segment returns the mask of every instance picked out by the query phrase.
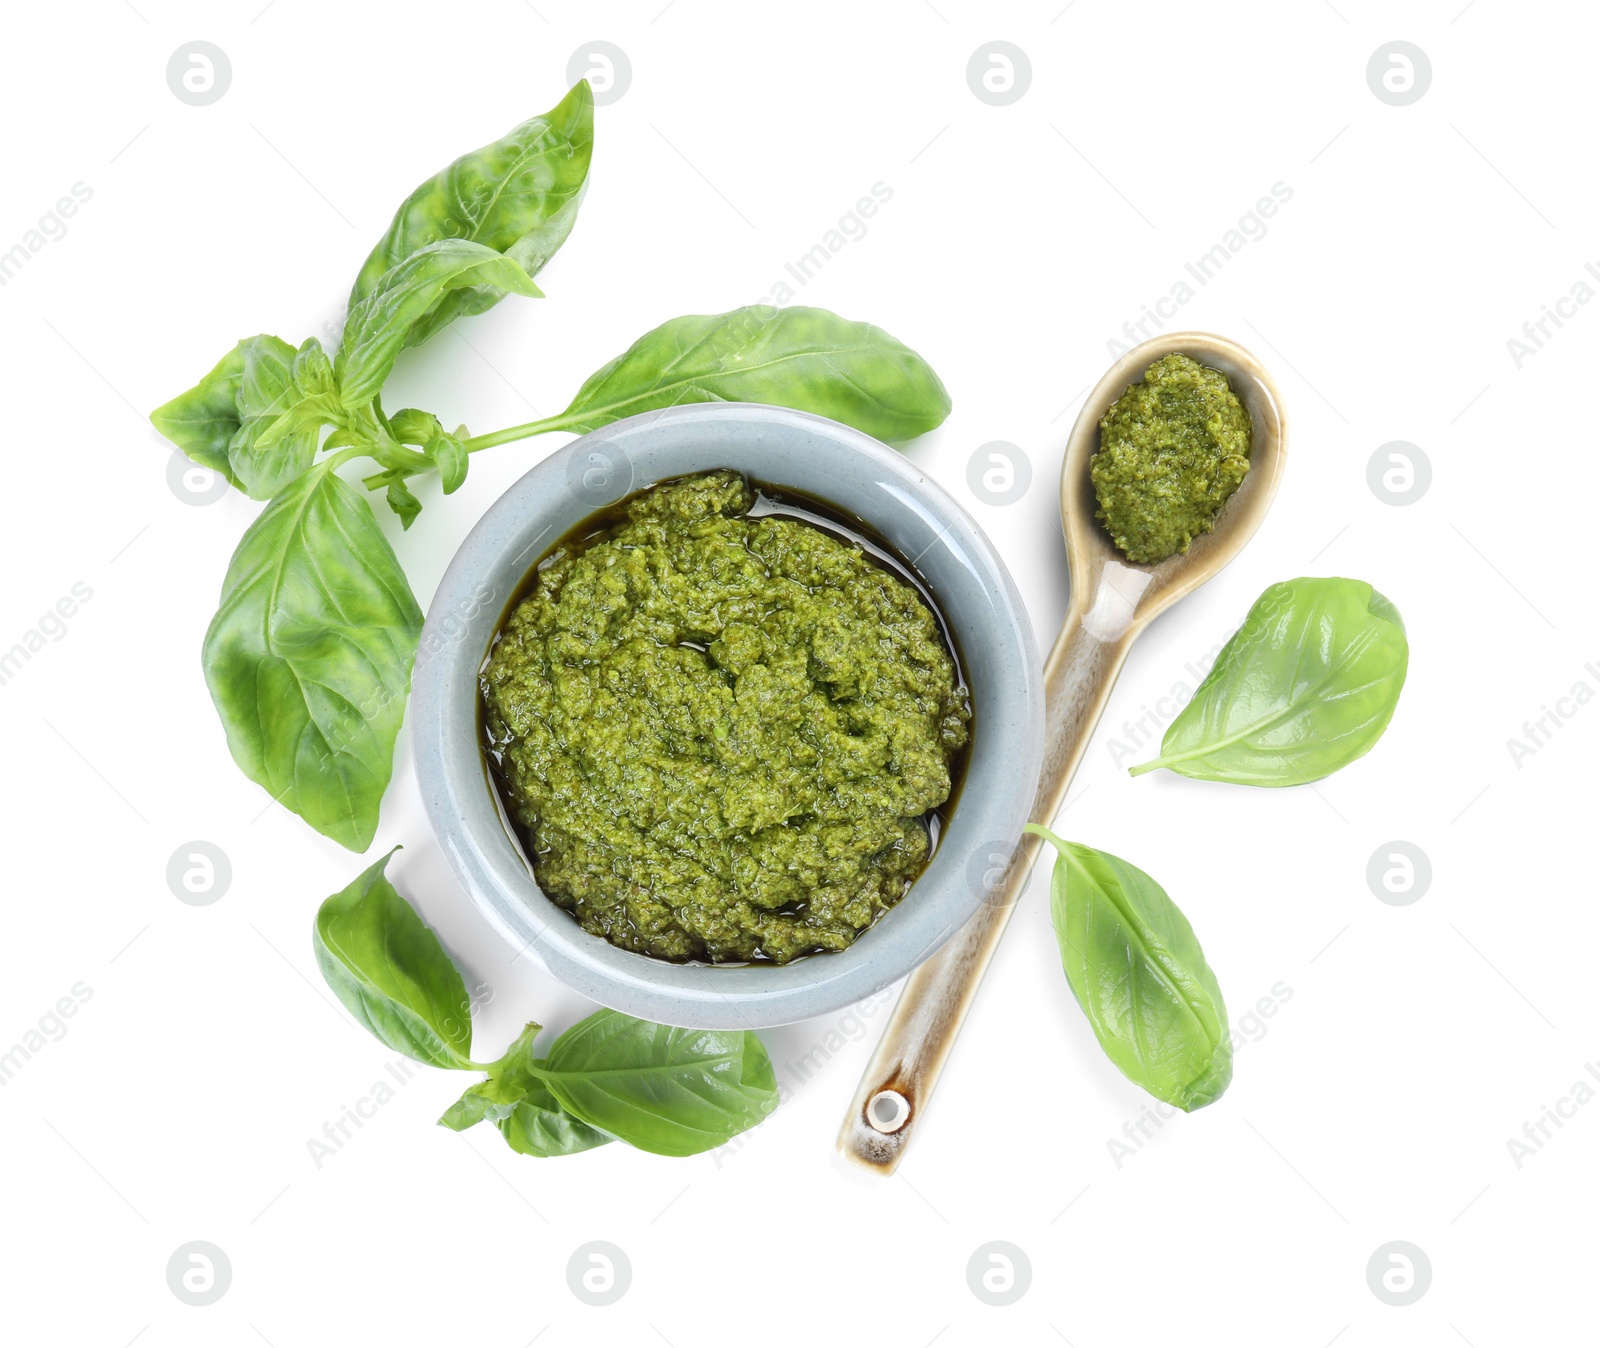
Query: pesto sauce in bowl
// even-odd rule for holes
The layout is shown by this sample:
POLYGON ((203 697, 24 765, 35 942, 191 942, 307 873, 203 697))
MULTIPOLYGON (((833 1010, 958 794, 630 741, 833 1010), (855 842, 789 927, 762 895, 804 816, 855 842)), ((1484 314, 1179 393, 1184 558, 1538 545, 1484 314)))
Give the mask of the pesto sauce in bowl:
POLYGON ((520 832, 541 889, 589 931, 623 948, 670 961, 785 962, 806 954, 844 949, 905 894, 932 854, 934 813, 950 799, 970 729, 967 690, 936 614, 914 584, 846 538, 766 502, 740 474, 719 471, 656 485, 625 502, 600 528, 580 529, 538 565, 528 592, 512 608, 481 672, 485 733, 503 803, 520 832))
POLYGON ((1097 500, 1096 514, 1118 548, 1134 563, 1151 564, 1187 552, 1193 539, 1212 530, 1218 514, 1249 472, 1252 430, 1249 415, 1221 372, 1178 352, 1159 358, 1111 406, 1101 419, 1099 447, 1090 460, 1090 474, 1097 500))

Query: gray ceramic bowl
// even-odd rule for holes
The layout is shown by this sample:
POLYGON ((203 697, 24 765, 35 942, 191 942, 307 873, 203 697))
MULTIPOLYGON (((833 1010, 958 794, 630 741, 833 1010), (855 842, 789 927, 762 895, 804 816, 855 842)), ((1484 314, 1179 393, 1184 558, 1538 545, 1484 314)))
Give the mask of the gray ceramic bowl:
POLYGON ((1027 817, 1040 770, 1043 712, 1040 664, 1022 602, 1002 562, 972 519, 910 461, 859 431, 817 416, 752 403, 684 406, 621 421, 576 440, 528 472, 483 516, 452 561, 431 604, 416 663, 411 708, 416 764, 426 808, 450 866, 483 913, 513 944, 536 955, 556 978, 591 999, 634 1015, 680 1026, 730 1028, 776 1026, 843 1008, 907 974, 949 938, 983 901, 993 853, 1008 854, 1027 817), (480 750, 478 674, 507 603, 531 567, 565 532, 595 511, 655 482, 717 467, 735 469, 762 483, 810 495, 866 522, 923 575, 952 628, 972 691, 974 733, 964 785, 934 857, 906 897, 848 949, 775 965, 725 967, 674 964, 622 950, 587 932, 540 891, 503 817, 480 750))

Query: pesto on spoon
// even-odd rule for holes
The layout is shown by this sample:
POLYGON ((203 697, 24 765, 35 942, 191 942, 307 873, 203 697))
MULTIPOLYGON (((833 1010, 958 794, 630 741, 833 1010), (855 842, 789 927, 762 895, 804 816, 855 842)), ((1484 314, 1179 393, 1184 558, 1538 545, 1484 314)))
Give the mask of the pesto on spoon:
POLYGON ((1152 564, 1186 552, 1195 538, 1212 530, 1218 513, 1243 481, 1250 468, 1251 424, 1248 414, 1222 372, 1175 351, 1156 360, 1108 409, 1100 421, 1100 446, 1089 464, 1097 502, 1096 515, 1120 550, 1134 563, 1152 564))

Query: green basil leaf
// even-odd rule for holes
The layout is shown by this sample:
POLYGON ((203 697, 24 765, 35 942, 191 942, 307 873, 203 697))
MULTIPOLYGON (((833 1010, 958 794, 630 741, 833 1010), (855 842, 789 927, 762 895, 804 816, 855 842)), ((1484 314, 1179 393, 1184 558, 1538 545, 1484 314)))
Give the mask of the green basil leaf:
POLYGON ((314 457, 321 419, 280 424, 284 415, 299 404, 304 394, 294 378, 303 361, 308 375, 316 368, 310 348, 322 351, 313 338, 298 352, 279 337, 263 334, 243 340, 194 387, 150 414, 154 426, 195 461, 224 475, 230 483, 257 500, 267 500, 309 467, 314 457))
POLYGON ((390 778, 422 617, 405 577, 364 498, 332 472, 327 459, 277 495, 245 533, 233 555, 203 648, 204 673, 235 760, 245 774, 321 832, 355 851, 366 850, 376 830, 380 800, 390 778))
POLYGON ((324 424, 343 419, 345 409, 337 392, 325 392, 302 398, 271 420, 263 422, 264 428, 255 433, 254 448, 257 453, 275 448, 283 441, 304 438, 314 449, 317 435, 324 424))
POLYGON ((495 1124, 514 1151, 541 1157, 572 1154, 611 1142, 613 1138, 591 1127, 567 1112, 533 1071, 532 1044, 541 1027, 531 1022, 499 1061, 489 1066, 489 1078, 468 1088, 440 1119, 440 1124, 460 1132, 486 1119, 495 1124))
POLYGON ((421 1062, 442 1068, 471 1069, 470 1005, 463 979, 436 937, 383 874, 397 847, 367 869, 348 887, 325 900, 316 914, 313 933, 314 954, 325 981, 355 1018, 382 1043, 421 1062))
POLYGON ((388 476, 386 499, 391 510, 400 517, 403 529, 408 530, 423 508, 420 501, 407 486, 403 476, 391 472, 388 476))
POLYGON ((393 414, 389 419, 391 433, 402 444, 424 446, 436 435, 442 432, 442 425, 433 414, 413 408, 405 408, 393 414))
POLYGON ((512 1151, 537 1157, 549 1157, 573 1154, 604 1145, 614 1140, 611 1136, 586 1124, 565 1110, 549 1089, 532 1090, 514 1105, 506 1116, 496 1121, 496 1125, 512 1151))
POLYGON ((1383 734, 1398 703, 1408 667, 1408 640, 1399 614, 1392 603, 1365 582, 1338 578, 1302 578, 1270 586, 1258 599, 1190 700, 1164 734, 1161 757, 1130 769, 1133 776, 1163 767, 1188 777, 1259 786, 1289 786, 1320 780, 1367 753, 1383 734))
POLYGON ((368 293, 351 308, 334 369, 345 404, 352 409, 368 404, 378 393, 405 342, 407 331, 451 290, 482 283, 534 297, 543 294, 517 262, 486 246, 465 240, 449 239, 425 245, 383 273, 368 293))
POLYGON ((197 385, 154 410, 149 417, 157 430, 197 463, 226 477, 237 488, 240 484, 228 460, 228 448, 241 423, 236 399, 242 378, 245 351, 250 343, 280 340, 263 336, 240 341, 197 385))
POLYGON ((269 499, 310 466, 316 450, 320 420, 297 424, 292 431, 264 441, 262 433, 298 404, 301 396, 293 379, 297 353, 286 342, 274 337, 257 337, 246 343, 237 403, 241 424, 229 444, 229 461, 244 491, 255 500, 269 499))
POLYGON ((1232 1079, 1232 1046, 1223 996, 1190 924, 1159 884, 1144 872, 1115 856, 1066 841, 1031 823, 1026 829, 1051 841, 1059 852, 1051 883, 1051 913, 1066 977, 1100 1044, 1112 1063, 1131 1081, 1164 1102, 1189 1112, 1220 1098, 1232 1079))
MULTIPOLYGON (((587 81, 579 81, 555 108, 516 127, 502 139, 462 157, 417 187, 397 210, 388 231, 363 264, 349 300, 351 310, 376 289, 383 274, 423 246, 445 239, 466 239, 512 257, 530 277, 537 273, 565 240, 574 223, 589 170, 593 143, 593 97, 587 81)), ((507 288, 491 281, 448 292, 410 325, 404 345, 416 345, 457 316, 485 311, 503 298, 507 288)))
POLYGON ((547 1059, 532 1068, 564 1108, 587 1124, 644 1151, 682 1157, 714 1148, 761 1122, 779 1101, 770 1057, 753 1032, 680 1029, 637 1019, 612 1010, 601 1010, 567 1030, 552 1045, 547 1059))
POLYGON ((951 410, 950 398, 939 378, 921 357, 881 329, 816 308, 752 305, 720 315, 694 315, 675 318, 648 333, 588 379, 559 420, 561 428, 588 431, 633 414, 686 403, 732 401, 767 403, 814 412, 846 423, 885 441, 905 441, 939 426, 951 410))
POLYGON ((530 1089, 543 1090, 542 1084, 528 1069, 533 1060, 532 1045, 542 1027, 530 1021, 502 1058, 488 1066, 485 1080, 475 1083, 440 1117, 439 1124, 459 1132, 486 1119, 495 1122, 505 1118, 530 1089))
POLYGON ((489 1083, 485 1082, 472 1085, 442 1114, 437 1123, 454 1131, 464 1131, 484 1120, 494 1106, 485 1089, 489 1083))
POLYGON ((295 354, 293 365, 293 383, 300 397, 305 398, 338 393, 331 362, 319 341, 313 337, 306 340, 295 354))
POLYGON ((440 432, 427 441, 425 452, 434 462, 440 473, 443 492, 447 495, 452 493, 464 483, 468 469, 468 453, 463 442, 465 427, 460 427, 455 434, 440 432))

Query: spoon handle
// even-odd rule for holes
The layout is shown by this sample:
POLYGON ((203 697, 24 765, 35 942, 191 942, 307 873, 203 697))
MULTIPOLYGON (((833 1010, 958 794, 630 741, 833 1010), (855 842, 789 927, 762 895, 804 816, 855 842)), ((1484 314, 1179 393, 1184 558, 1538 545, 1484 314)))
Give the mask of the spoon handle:
MULTIPOLYGON (((885 1175, 892 1174, 930 1097, 983 976, 1027 881, 1043 840, 1026 833, 1006 857, 1005 844, 996 844, 991 858, 1001 873, 984 876, 989 895, 977 912, 939 951, 910 975, 843 1122, 836 1145, 846 1158, 885 1175)), ((1058 812, 1137 629, 1125 621, 1099 621, 1107 606, 1097 604, 1086 618, 1075 603, 1045 665, 1046 736, 1040 781, 1029 819, 1048 826, 1058 812)))

